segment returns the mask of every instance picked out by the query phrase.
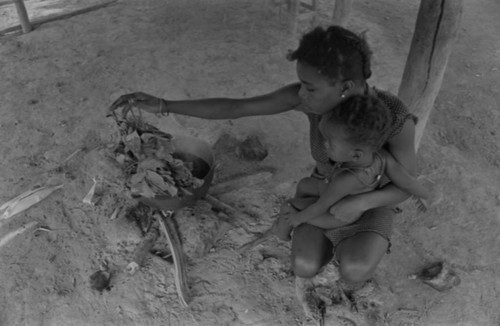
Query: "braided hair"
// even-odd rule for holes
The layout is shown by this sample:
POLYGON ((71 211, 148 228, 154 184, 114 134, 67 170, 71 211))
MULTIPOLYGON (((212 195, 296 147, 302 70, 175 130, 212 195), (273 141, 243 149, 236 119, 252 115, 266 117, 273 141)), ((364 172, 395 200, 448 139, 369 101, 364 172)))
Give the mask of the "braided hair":
POLYGON ((287 57, 290 61, 298 60, 306 63, 318 69, 319 73, 333 80, 337 80, 341 78, 345 80, 364 81, 368 79, 371 75, 371 69, 370 60, 372 52, 363 36, 354 33, 342 27, 334 25, 327 28, 326 30, 322 27, 317 27, 303 36, 297 49, 289 53, 287 57))
POLYGON ((368 147, 377 152, 387 140, 391 126, 391 117, 389 109, 376 96, 354 95, 346 99, 322 117, 319 127, 321 132, 325 138, 329 138, 329 130, 341 127, 347 137, 347 141, 354 146, 368 147))

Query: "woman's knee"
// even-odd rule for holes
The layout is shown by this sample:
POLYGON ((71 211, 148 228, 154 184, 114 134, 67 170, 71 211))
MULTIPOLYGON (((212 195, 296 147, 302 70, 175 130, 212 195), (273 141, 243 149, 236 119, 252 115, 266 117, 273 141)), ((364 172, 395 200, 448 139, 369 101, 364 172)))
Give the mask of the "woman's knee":
POLYGON ((368 280, 371 278, 376 266, 377 265, 373 266, 372 262, 367 259, 347 259, 340 262, 339 272, 342 279, 349 282, 355 282, 353 283, 362 282, 368 280))
POLYGON ((306 278, 310 278, 316 275, 323 265, 325 265, 331 259, 333 251, 331 242, 324 236, 322 229, 308 224, 302 224, 294 229, 292 240, 292 268, 296 276, 306 278))
POLYGON ((299 277, 306 278, 312 278, 318 273, 324 263, 321 260, 312 258, 312 257, 297 256, 293 257, 292 264, 292 268, 295 275, 299 277))
POLYGON ((347 281, 354 282, 360 282, 365 281, 371 278, 376 268, 385 254, 388 246, 388 241, 378 234, 371 232, 364 232, 345 240, 337 246, 336 254, 339 260, 339 271, 342 278, 347 281))

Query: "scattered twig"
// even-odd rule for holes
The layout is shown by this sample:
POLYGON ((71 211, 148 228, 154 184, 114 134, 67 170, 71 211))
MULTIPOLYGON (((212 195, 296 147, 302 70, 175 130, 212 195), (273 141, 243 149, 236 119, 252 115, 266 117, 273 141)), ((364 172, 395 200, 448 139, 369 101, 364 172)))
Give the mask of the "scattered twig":
POLYGON ((266 241, 271 238, 274 234, 272 228, 270 228, 259 236, 253 240, 241 246, 238 250, 239 254, 249 250, 266 241))
POLYGON ((92 201, 93 195, 94 197, 95 189, 97 184, 97 180, 96 178, 92 178, 93 182, 93 184, 86 196, 84 197, 83 202, 83 203, 93 205, 92 201))
POLYGON ((224 219, 229 223, 233 224, 244 229, 247 233, 259 235, 263 233, 257 232, 250 229, 241 221, 247 219, 249 215, 241 212, 233 208, 227 204, 216 198, 208 194, 206 194, 204 198, 207 202, 211 204, 214 209, 221 212, 226 215, 233 218, 231 219, 224 219))
MULTIPOLYGON (((211 204, 215 208, 230 216, 236 217, 236 220, 240 219, 244 219, 246 218, 245 214, 240 212, 223 202, 219 200, 208 194, 205 196, 205 200, 211 204)), ((269 229, 263 233, 257 233, 247 229, 241 222, 236 222, 237 225, 243 228, 248 232, 257 235, 257 238, 240 247, 237 251, 241 253, 254 247, 264 242, 270 238, 274 235, 272 228, 269 229)))
POLYGON ((123 207, 116 207, 112 214, 111 213, 110 220, 113 220, 117 218, 122 208, 123 207))
POLYGON ((62 167, 75 156, 84 149, 80 148, 78 149, 77 149, 71 154, 62 161, 59 165, 59 167, 62 167))
POLYGON ((6 220, 20 213, 34 205, 49 196, 53 192, 63 187, 63 185, 56 185, 58 186, 46 187, 42 187, 34 190, 28 191, 20 195, 0 206, 0 214, 1 212, 0 220, 6 220))
POLYGON ((215 184, 210 187, 210 194, 215 195, 226 193, 231 191, 237 189, 245 187, 247 188, 265 181, 273 176, 273 172, 267 170, 261 170, 249 175, 237 176, 228 180, 215 184))
POLYGON ((2 238, 0 240, 0 248, 4 246, 12 240, 18 235, 22 234, 23 233, 30 228, 38 224, 37 222, 31 222, 7 234, 2 238))

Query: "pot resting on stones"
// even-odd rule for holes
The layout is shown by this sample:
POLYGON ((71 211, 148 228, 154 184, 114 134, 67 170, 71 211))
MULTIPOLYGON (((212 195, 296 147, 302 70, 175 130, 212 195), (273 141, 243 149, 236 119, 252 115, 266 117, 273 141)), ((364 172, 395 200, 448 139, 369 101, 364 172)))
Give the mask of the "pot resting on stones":
POLYGON ((114 116, 121 133, 121 139, 115 151, 116 160, 121 164, 128 179, 127 184, 132 197, 154 208, 165 210, 173 210, 190 205, 206 194, 214 175, 214 156, 209 144, 196 138, 183 136, 175 137, 156 128, 142 121, 140 117, 128 110, 128 115, 120 117, 114 116))

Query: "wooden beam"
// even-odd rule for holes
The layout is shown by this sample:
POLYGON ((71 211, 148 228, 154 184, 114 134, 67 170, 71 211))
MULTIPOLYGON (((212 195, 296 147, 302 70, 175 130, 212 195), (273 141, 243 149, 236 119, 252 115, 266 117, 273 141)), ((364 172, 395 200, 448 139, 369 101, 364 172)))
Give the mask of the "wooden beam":
POLYGON ((290 3, 289 7, 290 19, 290 31, 292 35, 295 35, 297 31, 298 27, 298 18, 300 7, 300 0, 291 0, 290 3))
POLYGON ((398 95, 408 106, 410 111, 420 119, 416 126, 415 147, 417 150, 426 124, 441 86, 448 59, 454 42, 457 36, 462 14, 463 0, 421 0, 411 45, 398 95))
POLYGON ((352 7, 353 0, 335 0, 334 11, 333 10, 332 23, 335 25, 337 25, 345 27, 349 18, 352 7))
MULTIPOLYGON (((38 19, 33 19, 32 24, 35 28, 43 24, 58 20, 65 19, 78 15, 84 14, 93 11, 106 7, 118 1, 119 0, 109 0, 107 2, 90 6, 89 7, 73 11, 68 13, 58 14, 49 15, 49 16, 38 19)), ((0 30, 0 36, 12 33, 16 33, 21 29, 21 25, 16 25, 0 30)))
POLYGON ((32 28, 24 2, 23 0, 14 0, 15 5, 18 15, 20 23, 22 27, 23 32, 26 33, 31 32, 32 28))

